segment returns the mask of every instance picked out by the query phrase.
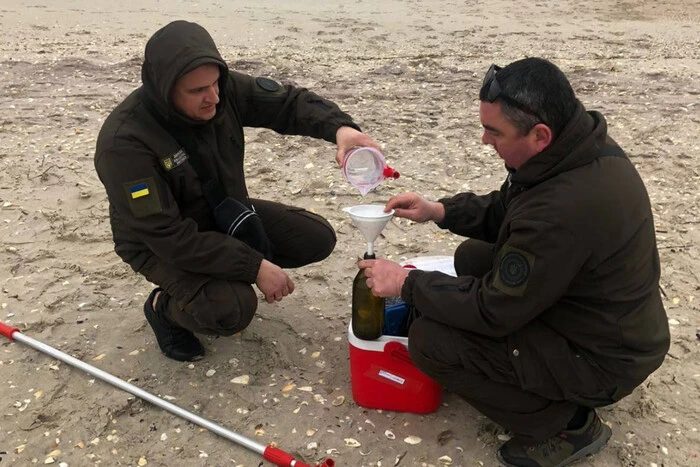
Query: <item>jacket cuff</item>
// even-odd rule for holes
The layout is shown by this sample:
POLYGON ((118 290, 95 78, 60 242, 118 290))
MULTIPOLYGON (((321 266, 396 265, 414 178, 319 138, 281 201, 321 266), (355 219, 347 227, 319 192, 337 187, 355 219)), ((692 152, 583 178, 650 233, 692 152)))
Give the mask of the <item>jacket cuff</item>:
POLYGON ((435 224, 442 229, 449 229, 454 223, 455 219, 453 219, 454 211, 454 207, 458 204, 451 198, 443 198, 438 200, 439 203, 443 204, 445 214, 443 220, 435 224))
POLYGON ((336 135, 339 128, 346 126, 353 128, 361 132, 361 128, 351 120, 339 120, 329 125, 328 134, 324 135, 323 139, 334 144, 337 144, 336 135))
POLYGON ((400 293, 402 300, 409 306, 413 304, 413 290, 416 279, 417 279, 425 273, 425 271, 417 270, 411 270, 405 280, 400 293))
POLYGON ((249 260, 244 270, 244 276, 243 281, 252 284, 256 283, 260 267, 264 256, 256 250, 251 248, 251 253, 249 257, 249 260))

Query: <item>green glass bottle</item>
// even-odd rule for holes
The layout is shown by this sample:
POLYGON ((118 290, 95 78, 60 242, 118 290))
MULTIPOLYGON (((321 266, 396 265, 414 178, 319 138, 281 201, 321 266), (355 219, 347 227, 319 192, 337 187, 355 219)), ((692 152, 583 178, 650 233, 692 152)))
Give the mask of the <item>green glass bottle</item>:
MULTIPOLYGON (((376 297, 366 283, 367 278, 364 269, 360 269, 353 282, 352 297, 352 329, 353 333, 357 338, 365 340, 373 340, 378 338, 383 334, 385 299, 382 297, 376 297)), ((374 254, 365 253, 364 259, 376 259, 374 254)))

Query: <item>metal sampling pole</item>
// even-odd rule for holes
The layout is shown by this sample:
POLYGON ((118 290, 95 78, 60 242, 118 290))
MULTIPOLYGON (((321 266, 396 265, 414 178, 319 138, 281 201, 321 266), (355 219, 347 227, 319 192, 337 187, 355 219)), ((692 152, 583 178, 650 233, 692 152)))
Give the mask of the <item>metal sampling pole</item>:
MULTIPOLYGON (((191 422, 260 454, 264 459, 280 467, 313 467, 305 463, 296 460, 289 454, 273 446, 265 446, 236 433, 208 420, 149 393, 106 372, 68 355, 54 348, 42 343, 23 334, 17 329, 0 322, 0 333, 11 340, 15 340, 82 370, 97 378, 191 422)), ((335 462, 331 459, 325 459, 318 467, 335 467, 335 462)))

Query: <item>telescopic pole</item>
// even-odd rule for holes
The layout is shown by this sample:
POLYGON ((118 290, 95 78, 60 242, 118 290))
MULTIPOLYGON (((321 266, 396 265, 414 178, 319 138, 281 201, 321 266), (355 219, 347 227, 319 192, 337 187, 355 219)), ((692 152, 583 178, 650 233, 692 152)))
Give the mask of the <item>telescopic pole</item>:
MULTIPOLYGON (((0 334, 11 340, 15 340, 88 373, 101 380, 189 421, 202 427, 259 454, 266 460, 280 467, 313 467, 305 463, 296 460, 289 454, 272 446, 265 446, 173 404, 149 393, 106 372, 68 355, 54 348, 42 343, 23 334, 17 329, 0 322, 0 334)), ((318 467, 335 467, 335 462, 331 459, 325 459, 318 467)))

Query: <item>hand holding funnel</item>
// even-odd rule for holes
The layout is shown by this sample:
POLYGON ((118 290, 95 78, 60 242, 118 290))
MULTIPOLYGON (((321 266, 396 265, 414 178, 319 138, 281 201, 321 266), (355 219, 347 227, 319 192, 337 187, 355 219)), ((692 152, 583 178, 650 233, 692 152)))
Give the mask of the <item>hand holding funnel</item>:
POLYGON ((367 241, 367 254, 374 255, 374 242, 388 222, 392 217, 394 213, 393 209, 388 212, 384 212, 384 205, 359 205, 350 207, 342 208, 345 212, 349 213, 353 223, 361 232, 367 241))

